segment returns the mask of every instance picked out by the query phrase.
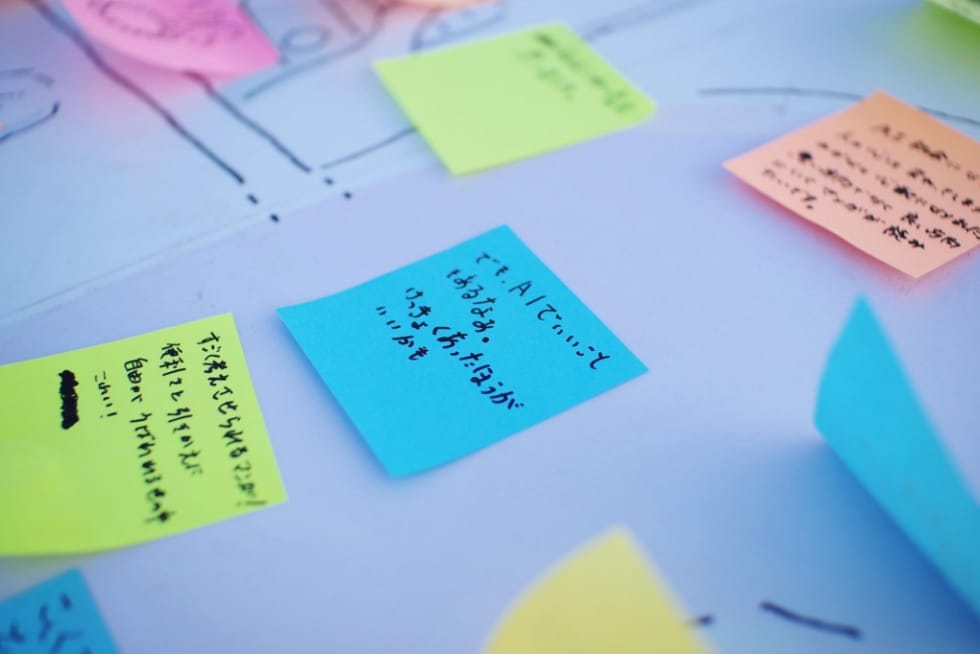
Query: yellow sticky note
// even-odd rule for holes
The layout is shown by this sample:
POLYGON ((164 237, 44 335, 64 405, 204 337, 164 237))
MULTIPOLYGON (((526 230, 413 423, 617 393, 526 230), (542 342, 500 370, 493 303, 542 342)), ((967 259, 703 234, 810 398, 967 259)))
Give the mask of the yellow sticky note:
POLYGON ((498 626, 485 650, 485 654, 565 654, 606 652, 620 654, 648 654, 656 652, 675 654, 695 654, 707 652, 683 617, 678 613, 663 584, 649 567, 626 529, 615 529, 603 535, 566 559, 523 597, 498 626))
POLYGON ((966 253, 980 243, 980 143, 886 93, 877 92, 844 111, 811 124, 725 163, 728 169, 754 188, 806 219, 826 229, 870 255, 916 278, 966 253))
POLYGON ((386 87, 453 174, 467 173, 507 163, 589 139, 641 122, 653 112, 654 104, 601 58, 590 46, 562 24, 551 24, 466 44, 376 63, 375 68, 386 87))
POLYGON ((284 501, 285 494, 231 314, 225 314, 114 342, 0 367, 0 556, 84 552, 125 546, 174 534, 284 501))

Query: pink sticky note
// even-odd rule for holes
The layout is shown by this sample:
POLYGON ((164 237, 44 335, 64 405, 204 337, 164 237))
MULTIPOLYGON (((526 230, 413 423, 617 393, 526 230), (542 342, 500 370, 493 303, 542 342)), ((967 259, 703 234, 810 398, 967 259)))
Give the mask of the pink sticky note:
POLYGON ((275 64, 278 60, 278 52, 247 15, 231 0, 64 0, 65 6, 86 32, 105 44, 132 57, 163 67, 207 74, 235 76, 257 71, 275 64))
POLYGON ((762 193, 806 219, 826 229, 874 257, 914 277, 920 277, 980 245, 980 144, 922 111, 878 91, 848 109, 797 130, 725 163, 726 168, 762 193))

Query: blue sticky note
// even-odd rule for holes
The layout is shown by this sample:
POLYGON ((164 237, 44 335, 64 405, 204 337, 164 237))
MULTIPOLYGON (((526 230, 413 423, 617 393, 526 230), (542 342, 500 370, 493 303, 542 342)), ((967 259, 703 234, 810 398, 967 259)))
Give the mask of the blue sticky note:
POLYGON ((12 654, 49 654, 53 652, 87 652, 91 654, 112 654, 118 652, 102 620, 80 572, 71 570, 0 602, 0 652, 12 654))
POLYGON ((866 300, 858 301, 833 349, 821 383, 815 419, 818 428, 839 457, 979 615, 980 611, 980 510, 936 434, 883 331, 866 300))
POLYGON ((279 315, 387 471, 394 476, 416 473, 462 457, 561 412, 646 371, 645 367, 603 324, 507 227, 500 227, 450 249, 346 291, 307 303, 280 309, 279 315))

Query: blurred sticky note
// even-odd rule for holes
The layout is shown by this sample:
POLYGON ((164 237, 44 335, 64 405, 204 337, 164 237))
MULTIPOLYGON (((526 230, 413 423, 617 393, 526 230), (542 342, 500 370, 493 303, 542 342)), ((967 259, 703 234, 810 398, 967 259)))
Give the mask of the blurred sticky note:
POLYGON ((676 654, 694 654, 707 652, 674 604, 664 584, 650 567, 626 530, 617 528, 601 536, 564 560, 526 593, 504 617, 484 650, 484 654, 557 654, 607 652, 622 654, 647 654, 657 652, 676 654))
POLYGON ((85 652, 92 654, 115 654, 117 650, 80 572, 71 570, 0 602, 0 652, 12 654, 41 654, 85 652))
POLYGON ((500 227, 450 249, 346 291, 311 302, 278 310, 282 320, 387 471, 394 476, 415 473, 459 458, 557 414, 644 372, 646 368, 507 227, 500 227))
POLYGON ((576 143, 639 123, 653 112, 653 103, 601 58, 589 45, 562 24, 550 24, 462 45, 376 63, 375 68, 385 86, 452 173, 462 174, 496 166, 576 143))
POLYGON ((974 22, 980 25, 980 0, 930 0, 931 2, 957 14, 974 22))
POLYGON ((181 532, 283 501, 285 495, 231 314, 225 314, 118 341, 0 367, 0 506, 4 507, 0 543, 0 555, 27 555, 92 551, 129 545, 181 532))
POLYGON ((824 438, 859 480, 975 610, 980 614, 980 509, 943 446, 887 338, 866 300, 858 301, 830 355, 820 387, 815 421, 824 438))
POLYGON ((724 164, 729 170, 751 186, 806 219, 826 229, 870 255, 913 277, 919 277, 969 251, 980 242, 980 143, 883 92, 876 92, 848 109, 793 132, 724 164))
POLYGON ((472 5, 486 3, 491 0, 405 0, 405 4, 412 5, 445 9, 453 9, 471 6, 472 5))
POLYGON ((173 2, 169 0, 64 0, 65 6, 83 29, 100 42, 131 57, 165 68, 221 76, 240 76, 275 65, 279 59, 277 50, 242 8, 232 0, 196 0, 189 2, 173 2))

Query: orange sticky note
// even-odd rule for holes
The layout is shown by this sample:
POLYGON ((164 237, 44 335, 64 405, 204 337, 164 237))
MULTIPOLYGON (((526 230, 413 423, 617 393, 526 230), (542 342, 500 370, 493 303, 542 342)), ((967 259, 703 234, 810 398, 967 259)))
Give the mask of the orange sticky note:
POLYGON ((800 129, 725 163, 725 167, 751 186, 806 219, 826 229, 870 255, 916 278, 958 257, 980 244, 980 143, 880 90, 841 112, 800 129))
POLYGON ((232 0, 199 0, 176 2, 169 0, 63 0, 67 9, 86 32, 103 43, 123 53, 146 62, 170 69, 218 75, 236 76, 258 71, 278 62, 278 52, 242 9, 232 0))

